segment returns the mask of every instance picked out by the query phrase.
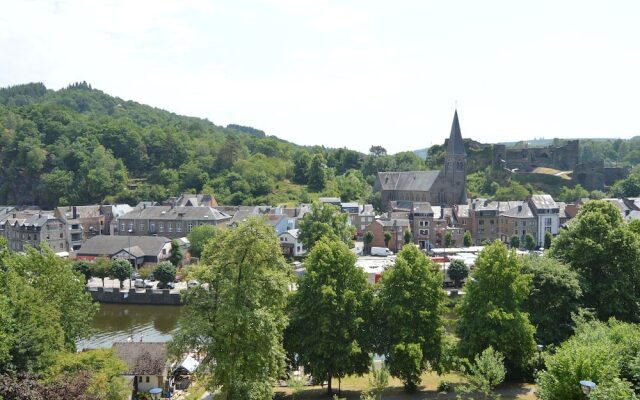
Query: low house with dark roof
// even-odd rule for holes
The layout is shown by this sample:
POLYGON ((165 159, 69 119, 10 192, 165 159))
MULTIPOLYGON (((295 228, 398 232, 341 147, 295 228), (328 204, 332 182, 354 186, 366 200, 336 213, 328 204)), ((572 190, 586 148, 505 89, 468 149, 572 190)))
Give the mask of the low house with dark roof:
POLYGON ((102 257, 111 259, 118 258, 126 259, 136 266, 140 266, 144 264, 156 264, 168 258, 170 254, 171 246, 171 240, 165 237, 157 236, 106 236, 96 236, 88 239, 76 253, 76 258, 80 260, 87 260, 91 261, 102 257))
POLYGON ((151 236, 158 235, 173 238, 177 238, 186 236, 192 231, 194 227, 201 225, 214 225, 225 226, 231 220, 231 216, 212 207, 199 207, 147 206, 143 205, 126 214, 120 216, 117 221, 118 226, 117 235, 151 236))
POLYGON ((170 378, 170 364, 168 363, 166 343, 142 342, 115 342, 112 347, 118 357, 122 359, 127 365, 127 370, 123 375, 131 384, 134 392, 147 392, 154 388, 160 388, 165 392, 169 392, 172 385, 170 378))

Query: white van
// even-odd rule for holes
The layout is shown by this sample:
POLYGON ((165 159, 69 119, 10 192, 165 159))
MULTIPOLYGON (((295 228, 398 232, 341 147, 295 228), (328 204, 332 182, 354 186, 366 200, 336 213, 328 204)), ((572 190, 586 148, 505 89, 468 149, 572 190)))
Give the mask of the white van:
POLYGON ((371 250, 371 255, 374 256, 380 256, 385 257, 394 255, 393 254, 393 252, 387 248, 383 247, 372 247, 371 250))

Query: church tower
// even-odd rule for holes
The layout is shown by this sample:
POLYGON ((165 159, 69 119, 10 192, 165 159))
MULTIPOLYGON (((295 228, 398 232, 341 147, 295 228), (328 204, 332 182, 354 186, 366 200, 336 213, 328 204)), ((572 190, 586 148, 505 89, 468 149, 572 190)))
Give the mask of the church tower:
POLYGON ((466 204, 467 200, 466 173, 467 175, 467 156, 465 150, 458 118, 457 109, 454 114, 450 136, 448 141, 447 150, 445 157, 444 180, 445 185, 444 190, 446 198, 446 202, 450 205, 459 204, 466 204))

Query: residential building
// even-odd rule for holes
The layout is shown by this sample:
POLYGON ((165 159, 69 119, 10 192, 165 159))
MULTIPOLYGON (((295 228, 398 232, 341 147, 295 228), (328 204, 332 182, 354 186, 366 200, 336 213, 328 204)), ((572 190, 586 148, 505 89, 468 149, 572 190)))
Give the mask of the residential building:
POLYGON ((533 213, 537 219, 537 245, 539 246, 543 245, 545 233, 549 232, 554 236, 558 234, 560 223, 560 208, 550 195, 544 194, 546 195, 532 195, 529 201, 529 205, 533 213))
POLYGON ((511 237, 516 236, 519 238, 520 244, 524 246, 526 234, 530 234, 537 242, 538 233, 537 224, 538 219, 533 213, 527 202, 523 202, 523 203, 509 209, 500 214, 500 240, 506 243, 510 243, 511 237))
POLYGON ((103 234, 105 227, 105 217, 102 211, 102 206, 98 205, 89 205, 85 206, 65 206, 57 207, 54 211, 54 216, 62 220, 66 226, 67 246, 71 251, 78 250, 84 241, 91 237, 103 234))
POLYGON ((395 253, 401 249, 404 243, 404 233, 406 230, 410 230, 410 223, 409 219, 377 219, 366 228, 366 231, 371 231, 374 236, 373 240, 370 246, 373 247, 387 247, 395 253), (385 243, 385 232, 389 232, 391 236, 388 246, 385 243))
POLYGON ((434 244, 435 235, 434 212, 429 202, 416 202, 412 204, 411 221, 411 225, 413 236, 413 241, 418 245, 420 249, 427 250, 431 248, 434 244))
POLYGON ((76 259, 92 261, 102 257, 110 259, 120 258, 129 260, 136 268, 144 264, 156 264, 169 258, 171 247, 171 240, 165 237, 159 236, 98 236, 88 239, 76 253, 76 259))
POLYGON ((363 206, 357 213, 350 213, 349 216, 350 222, 356 229, 356 234, 357 238, 362 238, 367 227, 370 224, 374 221, 375 217, 375 213, 372 205, 368 204, 363 206))
POLYGON ((231 220, 230 216, 211 207, 198 207, 148 206, 143 206, 119 217, 117 221, 118 225, 117 235, 150 236, 156 235, 163 236, 170 238, 177 238, 186 236, 192 231, 194 227, 201 225, 212 225, 225 226, 231 220))
POLYGON ((170 377, 170 365, 168 361, 167 354, 166 343, 142 342, 135 342, 117 342, 113 344, 112 348, 120 359, 127 365, 127 369, 123 374, 129 384, 134 392, 148 392, 153 388, 160 388, 167 393, 172 385, 173 381, 170 377))
POLYGON ((41 248, 42 243, 46 243, 55 253, 66 253, 68 249, 63 221, 58 218, 54 217, 51 211, 47 212, 39 210, 28 210, 18 211, 15 207, 12 211, 0 213, 0 236, 5 236, 9 248, 14 251, 20 252, 24 251, 27 246, 34 248, 41 248))
POLYGON ((134 210, 134 208, 127 204, 117 204, 113 205, 101 205, 101 210, 104 217, 104 224, 103 235, 115 235, 117 231, 117 223, 115 222, 120 216, 130 212, 134 210))
POLYGON ((446 144, 447 148, 444 167, 439 171, 380 172, 373 188, 381 193, 381 206, 385 211, 389 209, 391 201, 429 202, 433 206, 452 206, 456 204, 463 204, 467 202, 466 176, 467 168, 467 158, 461 134, 457 111, 456 109, 449 138, 446 144))
POLYGON ((173 205, 179 207, 217 207, 218 205, 217 201, 212 195, 208 194, 193 194, 185 193, 177 198, 173 197, 168 199, 164 204, 169 206, 173 205))
POLYGON ((300 257, 305 255, 307 251, 303 244, 299 240, 299 229, 292 229, 282 233, 278 236, 282 250, 284 256, 289 258, 296 257, 300 257))

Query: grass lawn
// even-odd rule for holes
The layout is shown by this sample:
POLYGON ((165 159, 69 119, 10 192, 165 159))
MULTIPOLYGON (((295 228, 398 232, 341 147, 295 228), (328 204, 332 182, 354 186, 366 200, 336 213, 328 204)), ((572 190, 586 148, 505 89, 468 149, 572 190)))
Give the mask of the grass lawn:
MULTIPOLYGON (((403 386, 400 380, 394 378, 390 378, 389 386, 383 395, 383 399, 389 400, 455 399, 455 393, 436 393, 437 384, 442 380, 446 380, 455 384, 462 381, 460 376, 453 374, 439 376, 433 373, 425 373, 422 377, 422 383, 417 393, 409 394, 404 393, 403 386)), ((534 386, 530 384, 510 384, 499 387, 497 391, 502 395, 501 400, 534 400, 536 398, 533 392, 534 386)), ((361 391, 367 389, 369 385, 368 376, 366 375, 361 377, 354 376, 343 379, 341 383, 341 396, 350 399, 358 399, 361 391)), ((311 399, 332 399, 326 393, 326 389, 319 386, 314 386, 310 387, 306 387, 304 391, 296 396, 296 400, 311 399)), ((290 389, 286 388, 275 388, 276 399, 287 400, 292 398, 290 389)), ((338 381, 334 379, 333 384, 334 393, 338 392, 338 381)))

